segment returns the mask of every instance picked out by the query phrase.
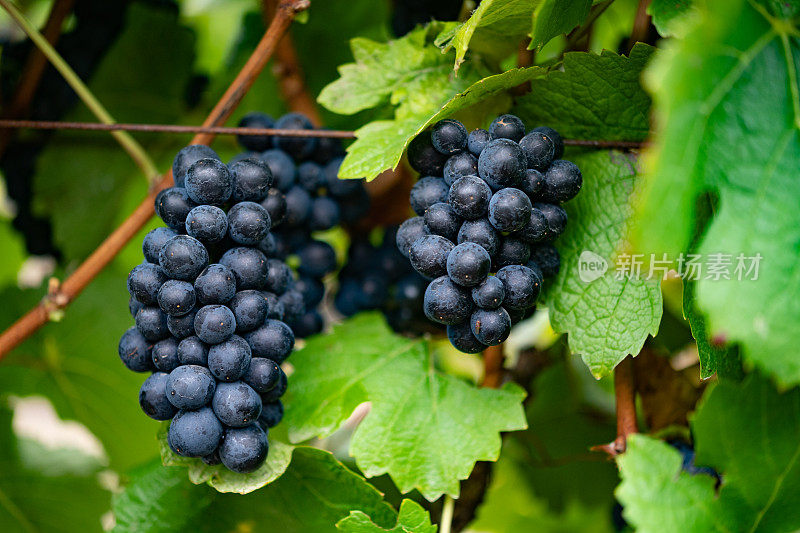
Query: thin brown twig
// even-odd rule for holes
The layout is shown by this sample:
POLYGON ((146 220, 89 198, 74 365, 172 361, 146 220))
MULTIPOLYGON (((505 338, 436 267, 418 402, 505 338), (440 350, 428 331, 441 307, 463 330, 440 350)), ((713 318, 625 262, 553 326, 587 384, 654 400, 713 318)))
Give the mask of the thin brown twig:
POLYGON ((649 30, 651 19, 650 15, 647 13, 647 9, 650 3, 650 0, 640 0, 635 17, 630 37, 627 44, 627 50, 630 51, 637 42, 646 40, 649 30))
MULTIPOLYGON (((186 134, 199 133, 217 135, 270 135, 292 137, 305 137, 351 139, 356 139, 355 132, 342 130, 301 130, 289 129, 206 126, 154 124, 140 124, 122 123, 108 124, 88 122, 42 121, 0 119, 0 129, 30 129, 53 130, 105 131, 128 131, 150 133, 167 133, 186 134)), ((606 140, 564 139, 564 144, 571 146, 611 149, 639 149, 648 145, 643 141, 606 140)))
POLYGON ((484 371, 484 376, 480 386, 490 388, 497 388, 502 384, 504 375, 503 366, 504 361, 503 348, 503 344, 494 346, 490 346, 485 349, 483 353, 484 371))
MULTIPOLYGON (((279 87, 284 99, 292 111, 301 113, 308 117, 315 126, 320 127, 322 122, 316 102, 309 92, 293 40, 291 30, 282 37, 276 48, 271 69, 277 79, 279 87)), ((266 21, 271 20, 279 4, 279 0, 262 0, 262 13, 266 21)))
MULTIPOLYGON (((47 61, 45 56, 38 47, 32 46, 21 75, 10 101, 4 108, 0 115, 4 118, 19 118, 27 115, 32 101, 47 65, 47 61)), ((63 22, 72 10, 75 0, 56 0, 53 4, 44 27, 41 32, 45 38, 51 45, 55 46, 61 34, 63 22)), ((13 135, 12 130, 0 131, 0 158, 4 154, 13 135)))
POLYGON ((607 453, 611 458, 625 452, 628 436, 639 432, 636 415, 634 374, 632 357, 628 356, 618 364, 614 371, 614 378, 617 426, 617 438, 610 443, 592 447, 592 451, 601 451, 607 453))
MULTIPOLYGON (((173 183, 171 171, 163 176, 150 193, 129 217, 105 239, 91 255, 59 286, 44 298, 42 302, 19 319, 0 335, 0 359, 46 323, 54 310, 61 310, 77 297, 97 275, 124 247, 141 229, 154 214, 154 201, 156 193, 173 183)), ((266 32, 246 63, 204 122, 205 127, 217 126, 225 122, 248 91, 274 51, 276 43, 287 30, 295 16, 309 7, 309 0, 284 0, 266 32)), ((216 136, 212 133, 200 133, 192 139, 192 144, 209 144, 216 136)))
POLYGON ((603 14, 608 7, 612 4, 614 0, 606 0, 603 2, 592 6, 589 14, 583 25, 569 34, 564 50, 565 51, 575 50, 578 45, 583 38, 588 36, 593 27, 594 22, 603 14))

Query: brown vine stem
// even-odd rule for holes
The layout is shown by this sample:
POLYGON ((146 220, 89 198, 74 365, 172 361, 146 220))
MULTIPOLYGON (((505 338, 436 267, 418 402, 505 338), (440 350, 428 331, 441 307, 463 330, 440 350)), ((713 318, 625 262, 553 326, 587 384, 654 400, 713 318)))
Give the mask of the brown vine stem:
MULTIPOLYGON (((54 311, 60 311, 74 299, 144 226, 154 213, 154 199, 157 192, 173 183, 171 171, 164 175, 134 212, 100 244, 96 250, 59 286, 55 287, 42 302, 19 319, 0 335, 0 359, 44 325, 54 311)), ((286 31, 297 14, 310 6, 309 0, 284 0, 261 40, 242 69, 204 122, 205 127, 221 125, 225 122, 248 91, 274 51, 276 43, 286 31)), ((212 133, 199 133, 192 139, 192 144, 209 144, 216 136, 212 133)))
MULTIPOLYGON (((3 108, 2 118, 20 118, 27 115, 32 101, 47 65, 46 57, 39 48, 33 46, 28 56, 20 78, 10 102, 3 108)), ((54 46, 61 34, 61 30, 64 21, 72 10, 75 0, 56 0, 53 4, 44 27, 41 32, 47 42, 54 46)), ((10 130, 0 132, 0 158, 4 154, 13 134, 10 130)))
MULTIPOLYGON (((316 127, 320 127, 322 122, 316 102, 309 92, 291 33, 287 31, 277 45, 274 56, 272 67, 272 72, 276 76, 282 96, 292 111, 301 113, 308 117, 316 127)), ((279 4, 279 0, 262 0, 262 10, 265 20, 271 20, 279 4)))
POLYGON ((483 352, 484 372, 483 380, 480 386, 490 388, 497 388, 502 384, 503 378, 503 365, 504 361, 503 346, 501 343, 500 345, 487 347, 483 352))
POLYGON ((601 451, 607 453, 611 458, 625 452, 628 436, 639 431, 636 417, 634 371, 633 370, 633 358, 629 356, 618 364, 614 371, 614 379, 616 406, 617 430, 617 438, 610 443, 592 447, 592 451, 601 451))
POLYGON ((633 26, 629 40, 627 44, 627 50, 630 51, 637 42, 646 40, 649 30, 651 19, 650 15, 646 12, 651 0, 640 0, 634 20, 633 26))

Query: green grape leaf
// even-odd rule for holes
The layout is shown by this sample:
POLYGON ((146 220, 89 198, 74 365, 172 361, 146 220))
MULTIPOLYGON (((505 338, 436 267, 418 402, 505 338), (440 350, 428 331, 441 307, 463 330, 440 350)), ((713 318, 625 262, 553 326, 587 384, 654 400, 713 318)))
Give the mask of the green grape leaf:
POLYGON ((681 36, 681 25, 684 18, 693 11, 694 0, 653 0, 647 7, 647 12, 652 18, 652 22, 660 35, 664 37, 681 36))
POLYGON ((627 57, 606 50, 599 54, 583 52, 570 52, 564 55, 563 70, 554 70, 531 82, 532 90, 518 99, 514 112, 529 125, 547 125, 554 128, 566 138, 583 139, 626 140, 634 141, 643 140, 648 136, 649 126, 650 98, 641 86, 639 79, 655 48, 638 42, 627 57))
POLYGON ((634 158, 617 152, 598 151, 573 158, 583 173, 583 186, 579 196, 565 205, 569 220, 566 231, 555 244, 561 255, 561 270, 545 294, 552 324, 555 331, 567 333, 571 351, 580 354, 596 378, 609 374, 617 364, 629 354, 638 355, 648 335, 656 335, 662 315, 662 299, 659 279, 646 279, 631 270, 621 272, 614 268, 614 255, 623 243, 627 221, 631 211, 630 200, 637 174, 634 158))
MULTIPOLYGON (((357 137, 356 141, 347 148, 347 155, 339 171, 339 176, 343 178, 366 177, 369 181, 385 170, 396 168, 402 157, 404 150, 413 138, 433 123, 472 106, 483 106, 482 113, 490 116, 507 107, 511 99, 505 94, 508 89, 530 80, 541 74, 543 70, 537 67, 522 69, 513 69, 500 74, 487 77, 468 85, 462 84, 466 77, 459 78, 460 82, 450 82, 434 93, 435 97, 430 94, 426 97, 425 105, 417 106, 413 114, 405 113, 401 116, 402 107, 395 120, 382 120, 370 122, 355 132, 357 137)), ((439 83, 447 78, 438 77, 439 83)), ((407 104, 403 107, 408 108, 412 104, 407 104)))
MULTIPOLYGON (((69 475, 37 471, 21 463, 18 451, 18 441, 12 431, 11 424, 12 412, 3 405, 0 409, 0 502, 0 524, 2 531, 13 532, 18 531, 63 532, 66 525, 73 531, 101 531, 101 517, 108 508, 111 494, 100 487, 95 470, 85 476, 69 475)), ((48 449, 40 447, 40 453, 50 453, 48 449)), ((81 454, 76 450, 72 450, 72 454, 81 454)))
POLYGON ((436 533, 437 526, 431 524, 429 513, 417 503, 412 500, 405 499, 401 503, 396 525, 390 529, 381 527, 376 524, 363 511, 351 511, 350 515, 337 523, 336 526, 341 532, 350 533, 436 533))
MULTIPOLYGON (((111 136, 90 132, 61 131, 53 134, 38 160, 33 187, 35 212, 52 220, 54 241, 67 259, 84 259, 121 219, 122 191, 134 185, 144 186, 145 182, 140 170, 111 136)), ((194 38, 190 30, 180 25, 177 11, 171 7, 134 3, 128 8, 125 27, 108 51, 87 83, 90 89, 118 122, 175 123, 183 110, 184 90, 192 74, 194 38)), ((148 135, 140 140, 160 169, 168 169, 175 153, 185 139, 148 135)), ((63 120, 96 122, 96 118, 82 105, 78 105, 63 120)))
POLYGON ((403 493, 416 488, 431 502, 445 493, 458 496, 460 480, 467 478, 476 461, 497 459, 501 444, 499 432, 524 429, 526 425, 521 403, 525 393, 518 387, 510 384, 499 390, 481 389, 433 369, 430 353, 425 343, 404 338, 392 333, 379 315, 371 313, 359 315, 334 328, 333 333, 308 339, 306 346, 291 356, 296 370, 290 379, 285 420, 291 442, 300 442, 316 436, 326 436, 338 429, 360 403, 371 401, 370 411, 353 435, 350 450, 360 470, 369 477, 388 473, 403 493))
MULTIPOLYGON (((800 278, 796 274, 796 250, 800 245, 800 213, 793 204, 800 195, 800 171, 795 163, 800 157, 800 102, 797 72, 800 67, 796 21, 776 17, 758 2, 713 0, 700 6, 685 39, 674 42, 662 52, 647 71, 646 79, 653 93, 659 133, 644 162, 647 175, 639 192, 631 243, 635 252, 667 256, 677 263, 690 251, 698 253, 702 270, 691 273, 697 281, 697 307, 705 315, 709 337, 741 343, 744 362, 760 367, 787 385, 800 382, 800 359, 796 355, 794 335, 800 316, 800 300, 792 296, 800 290, 800 278), (697 218, 697 197, 709 190, 718 200, 717 210, 697 249, 689 248, 697 218)), ((781 5, 766 4, 777 11, 781 5)))
MULTIPOLYGON (((0 390, 19 396, 42 395, 48 398, 62 418, 76 420, 86 426, 101 442, 113 469, 125 470, 156 456, 158 451, 155 435, 159 425, 142 413, 137 400, 140 387, 147 375, 131 372, 121 362, 117 354, 118 341, 125 330, 134 324, 128 310, 128 294, 125 288, 125 279, 132 265, 117 260, 104 270, 71 305, 59 323, 47 325, 8 355, 0 366, 0 390)), ((0 297, 5 303, 0 310, 0 326, 5 327, 24 313, 41 298, 41 290, 21 291, 15 288, 7 288, 0 297)), ((138 249, 137 254, 141 261, 141 236, 125 249, 138 249)))
POLYGON ((696 340, 700 365, 700 379, 707 379, 718 373, 722 375, 739 375, 741 367, 741 362, 737 350, 733 347, 724 345, 720 346, 711 342, 707 335, 707 330, 704 315, 698 311, 696 304, 696 281, 685 280, 683 286, 683 316, 689 323, 692 336, 696 340))
POLYGON ((184 468, 166 467, 154 462, 134 472, 123 492, 114 499, 113 508, 118 532, 159 531, 196 531, 203 532, 236 531, 302 533, 336 533, 335 524, 355 509, 369 516, 381 527, 391 527, 397 519, 397 514, 382 498, 381 494, 360 476, 352 472, 327 451, 307 447, 298 447, 293 449, 291 464, 280 478, 258 491, 245 495, 216 492, 206 485, 194 485, 188 480, 184 468))
POLYGON ((167 434, 170 423, 164 422, 158 435, 162 461, 165 466, 183 466, 188 467, 188 475, 192 483, 199 484, 206 483, 220 492, 232 492, 240 494, 247 494, 273 482, 281 476, 289 465, 291 460, 293 447, 274 439, 269 439, 269 450, 267 459, 261 467, 253 472, 245 474, 233 472, 221 464, 213 465, 208 465, 198 458, 181 457, 174 453, 170 448, 167 442, 167 434))
POLYGON ((696 450, 695 465, 711 466, 723 476, 718 496, 714 490, 715 479, 707 475, 681 472, 681 454, 666 444, 644 436, 633 436, 629 442, 628 451, 618 459, 623 481, 616 493, 624 507, 624 516, 639 531, 721 531, 794 531, 800 528, 800 432, 800 388, 779 393, 769 380, 757 374, 751 374, 741 383, 723 381, 709 391, 691 421, 696 450))
POLYGON ((540 0, 484 0, 465 22, 440 33, 434 43, 445 51, 455 48, 455 70, 458 70, 469 47, 482 54, 489 54, 495 57, 506 55, 516 49, 520 39, 531 34, 531 17, 534 9, 540 0))
POLYGON ((588 15, 592 4, 592 0, 543 0, 537 6, 533 16, 533 28, 530 49, 536 48, 540 49, 545 44, 558 35, 565 34, 583 23, 588 15))

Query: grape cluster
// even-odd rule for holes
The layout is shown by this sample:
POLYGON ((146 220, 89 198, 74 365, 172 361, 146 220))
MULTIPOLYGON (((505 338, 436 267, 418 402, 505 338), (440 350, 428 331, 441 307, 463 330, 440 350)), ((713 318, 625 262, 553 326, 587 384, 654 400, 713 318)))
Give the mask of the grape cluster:
MULTIPOLYGON (((296 257, 298 278, 294 286, 296 293, 294 305, 287 305, 286 321, 298 337, 306 337, 320 332, 324 326, 323 318, 317 309, 324 296, 323 278, 337 269, 337 258, 334 250, 327 242, 314 238, 314 234, 342 224, 347 225, 363 217, 369 208, 369 198, 362 180, 338 179, 338 173, 344 154, 339 141, 327 138, 298 138, 280 137, 274 138, 250 135, 239 138, 241 144, 248 151, 237 157, 251 157, 255 155, 269 166, 275 179, 275 186, 264 204, 272 217, 274 231, 270 239, 260 247, 267 257, 285 260, 291 256, 296 257), (303 304, 306 312, 296 312, 303 304)), ((289 113, 275 121, 264 113, 250 113, 242 119, 239 126, 288 129, 313 129, 312 123, 301 113, 289 113)))
POLYGON ((273 176, 269 166, 257 157, 239 158, 226 166, 211 148, 194 144, 179 151, 173 163, 174 187, 161 191, 155 199, 155 210, 167 226, 151 230, 143 239, 144 262, 133 269, 127 278, 131 311, 136 324, 124 333, 119 344, 119 355, 126 367, 137 372, 152 372, 141 387, 139 401, 144 413, 157 420, 171 420, 167 440, 172 450, 181 456, 200 457, 208 464, 221 464, 235 472, 251 472, 263 464, 268 454, 267 431, 281 420, 284 411, 280 398, 287 388, 287 377, 279 365, 290 355, 296 339, 285 319, 304 314, 302 298, 294 286, 293 273, 283 261, 265 256, 264 249, 270 247, 272 218, 269 209, 273 176))
POLYGON ((523 122, 514 115, 502 115, 494 120, 488 130, 477 129, 468 134, 464 125, 455 120, 442 120, 412 141, 408 149, 408 163, 423 176, 413 187, 410 196, 411 207, 418 216, 405 221, 398 230, 396 240, 398 248, 416 270, 430 281, 425 290, 422 306, 424 313, 430 320, 447 326, 447 334, 452 344, 462 352, 475 353, 504 341, 510 333, 511 326, 533 310, 544 278, 556 275, 560 265, 559 255, 552 243, 565 229, 567 216, 560 204, 573 198, 582 186, 582 174, 576 165, 561 158, 564 147, 560 134, 548 127, 535 128, 527 134, 523 122))
POLYGON ((387 227, 384 232, 380 246, 374 246, 369 239, 354 239, 349 247, 347 261, 338 274, 338 289, 334 299, 334 305, 341 314, 348 317, 362 311, 373 310, 382 310, 391 328, 399 333, 415 336, 431 330, 431 325, 422 312, 422 303, 427 281, 413 269, 396 247, 396 239, 397 227, 387 227))

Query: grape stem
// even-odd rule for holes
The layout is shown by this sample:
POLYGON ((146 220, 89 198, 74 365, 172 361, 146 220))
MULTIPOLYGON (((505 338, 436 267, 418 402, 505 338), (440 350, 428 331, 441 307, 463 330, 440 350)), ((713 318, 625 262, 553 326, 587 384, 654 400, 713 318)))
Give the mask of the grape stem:
MULTIPOLYGON (((0 335, 0 359, 49 321, 54 308, 60 312, 84 290, 99 273, 136 235, 154 214, 154 200, 157 192, 174 184, 170 169, 155 185, 148 195, 129 217, 107 237, 89 257, 60 285, 55 293, 47 296, 42 302, 25 314, 0 335)), ((223 125, 247 93, 273 53, 278 40, 286 32, 296 15, 309 7, 309 0, 284 0, 261 40, 237 76, 205 120, 203 125, 207 127, 223 125)), ((191 144, 209 144, 216 136, 212 133, 199 133, 192 139, 191 144)), ((7 4, 7 0, 0 1, 7 4)))
MULTIPOLYGON (((39 48, 33 47, 28 54, 20 79, 8 104, 2 112, 2 118, 21 118, 27 115, 32 101, 47 66, 47 59, 39 48)), ((76 0, 56 0, 53 4, 42 32, 47 42, 54 46, 60 37, 64 20, 71 12, 76 0)), ((0 132, 0 158, 4 154, 12 138, 13 133, 10 129, 0 132)))
POLYGON ((632 357, 628 356, 615 367, 614 374, 614 382, 616 406, 617 430, 617 438, 610 443, 591 447, 592 451, 602 451, 613 457, 625 452, 628 436, 639 432, 636 414, 635 399, 635 387, 632 357))
MULTIPOLYGON (((0 0, 0 5, 4 8, 79 97, 91 112, 104 124, 114 124, 114 119, 86 85, 56 50, 46 37, 35 28, 19 9, 8 0, 0 0)), ((139 167, 149 182, 155 181, 158 177, 157 167, 141 145, 129 134, 123 131, 112 131, 111 134, 139 167)))
POLYGON ((445 495, 439 529, 440 533, 450 533, 454 510, 454 500, 450 495, 445 495))
POLYGON ((503 376, 503 364, 504 360, 503 349, 503 345, 501 345, 487 347, 483 352, 484 372, 483 380, 480 386, 490 388, 497 388, 502 384, 503 376))

